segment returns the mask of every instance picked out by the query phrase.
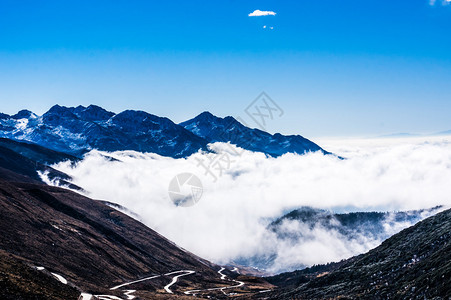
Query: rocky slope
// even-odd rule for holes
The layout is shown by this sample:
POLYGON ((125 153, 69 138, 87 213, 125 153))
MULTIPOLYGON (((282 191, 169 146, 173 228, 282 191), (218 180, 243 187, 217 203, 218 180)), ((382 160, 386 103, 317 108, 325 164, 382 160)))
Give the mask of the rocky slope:
POLYGON ((104 204, 63 189, 36 184, 11 182, 0 180, 0 209, 3 215, 0 220, 1 236, 0 249, 33 262, 37 266, 42 266, 61 275, 82 290, 98 293, 106 293, 110 287, 129 281, 139 279, 147 275, 160 274, 181 270, 193 270, 197 272, 189 279, 195 282, 206 283, 217 280, 215 266, 178 247, 144 225, 104 204))
POLYGON ((0 295, 2 300, 21 300, 30 299, 49 300, 72 299, 77 299, 80 294, 78 290, 72 286, 64 284, 59 281, 50 273, 37 270, 32 263, 28 261, 4 251, 0 249, 0 295))

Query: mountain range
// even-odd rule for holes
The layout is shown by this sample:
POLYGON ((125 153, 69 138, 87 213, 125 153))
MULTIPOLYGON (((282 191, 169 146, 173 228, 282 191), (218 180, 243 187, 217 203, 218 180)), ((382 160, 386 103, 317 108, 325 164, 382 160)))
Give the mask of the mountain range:
POLYGON ((409 133, 405 132, 395 133, 377 136, 376 138, 412 138, 416 137, 433 136, 447 136, 451 135, 451 130, 449 130, 445 131, 437 132, 425 134, 413 133, 409 133))
POLYGON ((143 152, 150 152, 165 156, 177 158, 186 157, 200 150, 208 151, 208 143, 221 142, 229 142, 245 149, 263 153, 273 156, 277 156, 287 153, 294 153, 303 154, 309 152, 320 151, 327 153, 321 147, 299 135, 285 136, 277 133, 273 135, 257 129, 253 129, 245 126, 232 117, 220 118, 205 112, 190 120, 177 124, 167 118, 157 116, 141 111, 128 110, 115 114, 95 105, 72 107, 66 107, 55 105, 40 117, 28 110, 23 110, 14 115, 0 114, 0 137, 22 141, 28 141, 47 148, 80 157, 86 152, 95 149, 105 151, 133 150, 143 152))

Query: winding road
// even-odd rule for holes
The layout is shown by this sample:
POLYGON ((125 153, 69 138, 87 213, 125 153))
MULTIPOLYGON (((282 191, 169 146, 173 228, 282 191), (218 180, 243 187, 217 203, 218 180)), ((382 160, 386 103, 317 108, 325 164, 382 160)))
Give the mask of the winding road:
POLYGON ((167 275, 172 275, 177 273, 184 272, 184 274, 174 276, 171 282, 163 288, 167 291, 165 292, 167 292, 172 294, 173 292, 168 288, 170 287, 177 282, 178 278, 184 276, 189 275, 195 273, 195 271, 189 270, 181 270, 183 271, 178 271, 170 273, 164 274, 167 275))
MULTIPOLYGON (((172 276, 171 282, 165 286, 164 285, 164 289, 167 293, 174 294, 170 287, 177 283, 178 279, 181 277, 193 274, 196 272, 192 270, 179 270, 159 275, 155 275, 137 280, 121 284, 110 288, 110 290, 116 290, 131 285, 145 281, 150 280, 164 276, 172 276)), ((224 290, 229 289, 240 287, 244 285, 244 282, 231 279, 227 279, 227 275, 221 272, 227 269, 222 266, 218 272, 221 280, 225 280, 229 282, 233 282, 238 284, 222 287, 185 291, 184 294, 193 296, 197 293, 205 291, 213 291, 218 290, 225 294, 223 295, 228 295, 224 290)), ((99 299, 112 300, 123 300, 116 296, 110 295, 96 295, 99 299)), ((131 295, 137 290, 126 289, 128 290, 122 290, 123 294, 129 299, 133 299, 137 296, 131 295)), ((84 293, 81 294, 82 299, 91 299, 92 295, 84 293)))
POLYGON ((226 276, 227 275, 220 273, 225 270, 225 269, 223 266, 218 272, 221 276, 221 280, 225 280, 226 276))
MULTIPOLYGON (((171 282, 165 286, 164 285, 164 290, 168 293, 173 294, 173 291, 169 288, 177 282, 179 277, 190 275, 196 272, 192 270, 178 270, 180 271, 175 271, 167 273, 160 275, 156 275, 129 282, 118 285, 109 289, 112 290, 116 290, 121 288, 127 286, 145 281, 150 280, 164 276, 170 276, 175 274, 179 274, 172 277, 171 282)), ((116 296, 110 295, 94 295, 102 300, 123 300, 116 296)), ((137 296, 131 295, 137 290, 122 290, 123 294, 129 299, 133 299, 137 296)), ((81 299, 86 299, 91 300, 93 295, 85 293, 81 293, 81 299)))
POLYGON ((133 284, 138 283, 144 281, 150 280, 156 278, 163 276, 161 275, 154 275, 156 276, 149 277, 134 281, 126 283, 116 286, 112 288, 109 289, 111 290, 115 290, 122 287, 133 284))
POLYGON ((214 288, 205 289, 195 290, 185 291, 184 294, 189 295, 194 295, 197 293, 205 291, 212 291, 219 290, 227 296, 227 293, 223 290, 230 289, 240 287, 244 285, 245 283, 241 281, 239 281, 232 279, 226 279, 227 275, 226 275, 221 272, 225 270, 224 266, 223 268, 222 266, 221 269, 217 272, 221 275, 221 279, 231 281, 239 284, 224 287, 220 287, 214 288))

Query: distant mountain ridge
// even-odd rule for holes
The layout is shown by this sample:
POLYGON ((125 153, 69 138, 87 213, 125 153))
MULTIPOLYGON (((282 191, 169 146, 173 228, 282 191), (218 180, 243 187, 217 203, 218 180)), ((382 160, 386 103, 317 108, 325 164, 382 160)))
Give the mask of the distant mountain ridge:
POLYGON ((451 130, 447 130, 447 131, 440 132, 435 135, 451 135, 451 130))
POLYGON ((22 110, 14 115, 0 114, 0 137, 16 140, 31 142, 53 150, 63 152, 80 157, 84 153, 93 149, 108 151, 133 150, 143 152, 149 152, 176 158, 186 157, 200 150, 208 150, 207 144, 215 142, 229 142, 245 149, 258 152, 262 152, 268 155, 277 156, 287 153, 293 153, 304 154, 308 152, 320 151, 324 153, 329 153, 314 143, 298 135, 285 136, 277 133, 273 135, 257 129, 252 129, 245 126, 232 117, 218 118, 207 111, 190 120, 177 124, 167 118, 153 115, 143 111, 128 110, 115 114, 95 105, 71 107, 55 105, 41 117, 28 110, 22 110))
MULTIPOLYGON (((278 243, 293 245, 299 245, 312 242, 312 237, 316 237, 319 232, 330 232, 338 239, 351 244, 371 241, 378 243, 383 241, 405 228, 441 211, 444 207, 438 206, 432 208, 416 210, 391 212, 360 212, 338 213, 326 210, 309 207, 301 207, 286 214, 276 219, 267 226, 267 229, 274 233, 278 243)), ((263 270, 269 270, 274 273, 273 267, 278 258, 277 250, 260 255, 256 255, 249 257, 241 257, 233 262, 239 265, 253 266, 263 270)), ((275 270, 275 272, 283 272, 306 268, 308 266, 301 263, 289 265, 275 270)))
POLYGON ((374 137, 376 138, 413 138, 418 137, 437 136, 447 136, 451 135, 451 130, 447 130, 445 131, 430 133, 411 133, 405 132, 386 134, 374 137))
POLYGON ((290 230, 283 226, 295 222, 302 224, 311 229, 316 228, 323 228, 337 233, 348 239, 355 239, 364 236, 369 239, 378 240, 384 240, 393 235, 393 231, 398 232, 397 228, 408 226, 402 224, 414 224, 442 210, 441 206, 426 209, 405 211, 389 212, 363 212, 335 213, 330 211, 308 207, 302 207, 282 216, 270 224, 269 228, 278 235, 280 239, 295 241, 302 241, 304 234, 302 231, 290 230))
POLYGON ((318 266, 303 270, 277 275, 271 278, 267 278, 269 282, 279 285, 280 289, 257 298, 274 299, 451 299, 451 293, 451 210, 449 209, 424 220, 406 229, 386 240, 379 246, 368 252, 341 262, 318 266))

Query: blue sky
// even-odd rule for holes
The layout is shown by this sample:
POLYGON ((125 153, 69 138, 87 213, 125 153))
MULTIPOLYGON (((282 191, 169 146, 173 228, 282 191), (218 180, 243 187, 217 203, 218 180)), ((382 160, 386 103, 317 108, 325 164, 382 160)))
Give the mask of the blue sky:
POLYGON ((207 109, 217 115, 245 116, 244 109, 263 91, 267 92, 286 113, 269 124, 269 131, 313 137, 326 136, 367 136, 398 132, 433 132, 451 129, 451 3, 439 1, 433 3, 428 0, 390 1, 381 0, 305 1, 40 1, 1 0, 0 8, 0 110, 10 114, 26 107, 40 114, 56 103, 69 106, 96 104, 116 112, 128 109, 140 109, 181 122, 207 109), (248 17, 254 10, 273 11, 275 16, 248 17))

